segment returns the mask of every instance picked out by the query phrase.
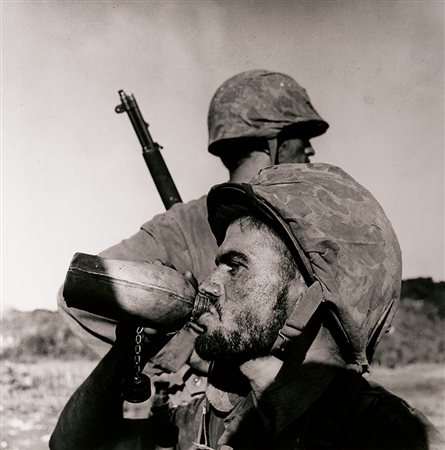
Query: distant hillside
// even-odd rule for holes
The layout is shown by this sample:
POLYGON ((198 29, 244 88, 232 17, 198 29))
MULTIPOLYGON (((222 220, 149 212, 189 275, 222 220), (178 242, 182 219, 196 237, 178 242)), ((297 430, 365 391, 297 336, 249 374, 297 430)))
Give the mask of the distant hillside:
MULTIPOLYGON (((430 278, 419 278, 402 281, 402 300, 393 323, 392 331, 383 338, 374 357, 375 362, 389 367, 417 362, 445 362, 445 282, 436 283, 430 278)), ((1 357, 22 361, 30 361, 44 357, 67 359, 85 358, 96 359, 95 355, 85 347, 71 331, 58 313, 45 310, 37 310, 30 312, 21 312, 13 310, 3 313, 1 357)))
POLYGON ((2 358, 8 358, 23 362, 31 361, 38 358, 47 357, 65 359, 95 359, 96 357, 71 331, 63 319, 57 312, 39 309, 29 312, 22 312, 14 310, 3 312, 2 325, 2 345, 0 350, 2 358))
POLYGON ((402 281, 401 298, 404 299, 408 298, 415 300, 422 300, 434 306, 439 314, 443 317, 445 316, 445 282, 435 282, 430 278, 417 278, 415 279, 410 279, 402 281))
POLYGON ((374 357, 374 361, 383 365, 391 367, 417 362, 445 362, 445 282, 435 282, 430 278, 417 278, 402 281, 401 300, 398 311, 392 323, 392 328, 388 334, 383 337, 374 357))

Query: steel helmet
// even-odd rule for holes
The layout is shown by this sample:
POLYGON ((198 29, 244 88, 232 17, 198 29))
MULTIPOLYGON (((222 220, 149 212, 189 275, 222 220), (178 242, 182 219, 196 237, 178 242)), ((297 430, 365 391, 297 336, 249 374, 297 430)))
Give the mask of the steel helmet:
POLYGON ((276 230, 289 247, 309 288, 280 332, 273 349, 278 353, 284 349, 287 341, 298 338, 308 321, 320 306, 323 318, 329 318, 328 328, 341 349, 346 350, 348 357, 348 364, 361 366, 361 370, 366 371, 376 345, 389 326, 399 301, 401 281, 401 254, 397 238, 389 221, 381 207, 370 193, 340 168, 327 164, 317 163, 313 164, 287 164, 272 166, 261 170, 249 184, 226 183, 212 188, 207 199, 210 226, 219 244, 223 241, 227 227, 235 218, 248 214, 257 216, 276 230))
POLYGON ((227 140, 242 138, 265 138, 269 140, 274 139, 284 130, 290 131, 293 127, 298 128, 304 127, 304 132, 309 138, 323 134, 329 126, 319 115, 311 104, 307 92, 293 79, 285 74, 263 70, 250 70, 236 75, 226 81, 218 88, 211 101, 208 114, 209 152, 218 156, 221 154, 221 143, 227 140))

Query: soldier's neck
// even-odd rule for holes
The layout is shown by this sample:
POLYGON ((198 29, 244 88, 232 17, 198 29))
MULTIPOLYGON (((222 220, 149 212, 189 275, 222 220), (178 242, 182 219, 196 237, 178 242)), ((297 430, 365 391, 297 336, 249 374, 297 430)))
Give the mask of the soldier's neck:
POLYGON ((283 365, 282 361, 270 355, 270 356, 263 357, 250 360, 244 363, 240 367, 241 371, 246 377, 248 379, 255 397, 258 400, 262 393, 274 380, 283 365))
POLYGON ((249 182, 261 169, 270 165, 270 158, 268 154, 264 152, 256 151, 250 154, 248 158, 243 161, 239 167, 230 173, 230 182, 245 183, 249 182))

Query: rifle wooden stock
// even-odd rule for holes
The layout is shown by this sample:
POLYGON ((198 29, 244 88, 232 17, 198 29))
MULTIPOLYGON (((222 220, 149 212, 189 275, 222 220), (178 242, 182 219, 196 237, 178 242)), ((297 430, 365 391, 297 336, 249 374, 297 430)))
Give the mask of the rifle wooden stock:
POLYGON ((196 291, 192 284, 181 274, 175 270, 161 264, 150 262, 127 261, 103 258, 95 255, 76 253, 71 261, 65 281, 63 293, 67 306, 76 308, 118 321, 123 319, 134 321, 139 326, 144 326, 166 331, 175 331, 182 327, 191 316, 195 301, 196 291))

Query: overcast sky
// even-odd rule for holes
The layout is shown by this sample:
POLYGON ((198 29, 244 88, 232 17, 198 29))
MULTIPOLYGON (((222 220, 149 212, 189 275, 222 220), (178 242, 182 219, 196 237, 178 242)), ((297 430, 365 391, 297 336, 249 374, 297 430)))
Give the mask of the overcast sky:
POLYGON ((137 231, 141 224, 164 209, 140 154, 140 148, 127 116, 115 114, 119 88, 135 94, 154 138, 164 146, 163 154, 184 201, 196 198, 228 176, 218 159, 207 154, 206 116, 211 95, 224 80, 240 71, 262 68, 288 73, 307 89, 317 110, 332 125, 326 134, 312 141, 317 154, 313 161, 339 165, 370 190, 385 209, 397 233, 403 252, 404 278, 432 277, 437 281, 444 280, 444 2, 404 1, 221 2, 205 1, 124 2, 90 1, 58 2, 2 0, 2 295, 3 307, 56 309, 56 291, 62 282, 72 255, 78 251, 95 254, 137 231))

